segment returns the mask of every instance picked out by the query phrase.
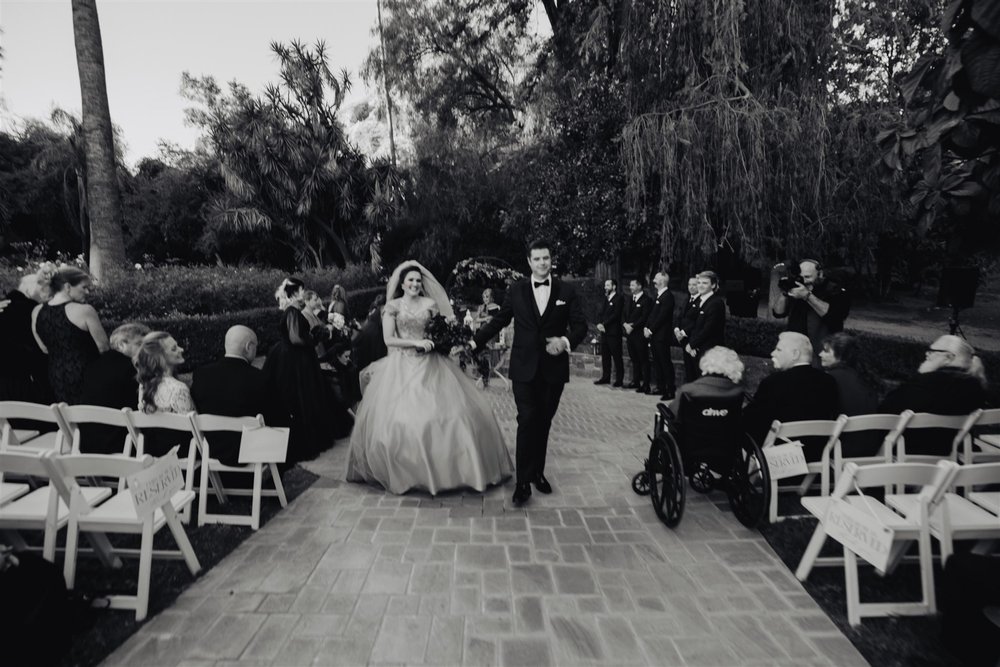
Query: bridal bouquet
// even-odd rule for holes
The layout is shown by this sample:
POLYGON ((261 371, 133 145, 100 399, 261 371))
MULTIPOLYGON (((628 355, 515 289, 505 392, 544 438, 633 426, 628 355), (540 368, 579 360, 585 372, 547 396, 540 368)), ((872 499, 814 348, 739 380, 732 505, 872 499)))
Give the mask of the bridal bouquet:
POLYGON ((434 345, 434 351, 449 356, 457 351, 459 365, 464 371, 467 365, 474 365, 482 376, 489 376, 489 359, 484 355, 474 356, 467 345, 472 337, 471 328, 456 320, 449 320, 439 314, 432 317, 426 327, 425 332, 434 345))

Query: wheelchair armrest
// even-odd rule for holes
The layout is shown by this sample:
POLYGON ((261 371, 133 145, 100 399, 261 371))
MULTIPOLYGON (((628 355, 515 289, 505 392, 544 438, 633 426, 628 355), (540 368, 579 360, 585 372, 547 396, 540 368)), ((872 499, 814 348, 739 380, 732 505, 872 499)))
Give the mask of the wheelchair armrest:
POLYGON ((676 416, 670 408, 668 404, 662 402, 657 404, 658 413, 661 418, 666 421, 671 423, 676 422, 676 416))

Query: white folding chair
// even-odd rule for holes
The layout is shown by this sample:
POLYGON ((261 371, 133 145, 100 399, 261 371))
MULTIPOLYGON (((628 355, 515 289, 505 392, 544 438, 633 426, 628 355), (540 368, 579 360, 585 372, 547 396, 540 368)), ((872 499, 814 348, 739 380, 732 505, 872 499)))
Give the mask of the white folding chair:
POLYGON ((819 475, 821 482, 821 495, 829 495, 830 455, 837 438, 842 421, 838 420, 807 420, 783 423, 775 419, 763 443, 762 450, 766 456, 768 448, 787 443, 797 441, 802 438, 827 438, 818 461, 807 461, 808 472, 801 484, 794 486, 779 486, 778 480, 771 478, 771 493, 769 511, 769 522, 774 523, 790 518, 800 518, 808 515, 794 515, 778 516, 778 493, 795 492, 802 496, 806 493, 819 475))
MULTIPOLYGON (((930 515, 930 534, 940 542, 942 566, 953 552, 953 541, 958 540, 979 540, 1000 538, 1000 517, 971 500, 949 491, 944 496, 943 500, 930 515)), ((970 488, 977 485, 991 485, 1000 484, 1000 463, 985 463, 972 465, 959 466, 950 483, 953 488, 970 488)), ((919 499, 910 494, 886 496, 886 504, 904 515, 912 514, 919 499)))
POLYGON ((850 462, 846 465, 841 478, 831 496, 802 498, 802 504, 819 522, 796 571, 796 577, 801 581, 806 580, 814 565, 843 564, 845 572, 848 619, 851 626, 858 625, 863 617, 903 615, 928 615, 936 613, 929 517, 942 500, 958 466, 952 461, 940 461, 935 465, 924 463, 901 463, 875 464, 862 467, 850 462), (893 531, 893 542, 890 563, 897 562, 903 551, 914 541, 918 543, 921 586, 921 601, 915 602, 861 603, 860 598, 857 555, 847 547, 843 548, 843 559, 819 559, 818 555, 827 537, 825 523, 830 507, 835 499, 844 500, 859 510, 873 515, 879 523, 893 531), (850 493, 855 489, 890 486, 893 485, 923 487, 906 515, 898 514, 885 504, 869 496, 850 493))
POLYGON ((51 450, 62 451, 66 448, 67 442, 64 434, 68 432, 58 412, 57 404, 47 405, 17 401, 0 401, 0 450, 18 447, 41 451, 51 450), (52 424, 57 429, 44 433, 30 430, 14 429, 10 423, 10 419, 28 420, 52 424))
POLYGON ((833 449, 833 459, 834 485, 838 482, 843 469, 847 462, 853 462, 859 465, 865 465, 881 463, 890 463, 892 446, 905 425, 898 414, 871 414, 851 416, 841 415, 843 422, 833 449), (864 456, 844 456, 843 441, 850 439, 859 439, 867 434, 873 439, 880 438, 881 444, 877 452, 864 456))
POLYGON ((131 456, 138 446, 137 442, 139 435, 128 415, 130 410, 126 408, 117 409, 99 406, 87 405, 76 405, 70 406, 64 403, 56 405, 56 409, 61 416, 64 427, 68 429, 67 437, 71 444, 71 453, 81 453, 81 426, 90 424, 121 428, 124 432, 121 454, 131 456))
POLYGON ((932 463, 944 459, 957 461, 959 452, 964 451, 967 446, 966 440, 971 440, 970 432, 979 419, 982 411, 978 409, 967 415, 942 415, 930 413, 915 413, 906 410, 900 417, 903 427, 892 446, 892 459, 901 462, 919 462, 932 463), (937 455, 908 453, 906 449, 906 435, 926 429, 950 430, 953 434, 942 434, 943 439, 951 439, 946 454, 937 455))
POLYGON ((211 432, 234 432, 242 434, 244 427, 264 427, 263 417, 231 417, 191 413, 191 424, 202 459, 201 480, 199 496, 198 526, 213 523, 250 526, 254 530, 259 530, 262 496, 277 497, 282 507, 287 507, 287 500, 277 467, 281 461, 235 465, 227 465, 212 457, 210 439, 211 432), (221 502, 225 503, 225 495, 252 496, 250 516, 210 513, 207 508, 207 493, 210 474, 224 473, 253 474, 252 489, 225 489, 219 481, 217 488, 222 494, 221 502), (264 473, 270 474, 274 488, 266 490, 262 489, 264 473))
MULTIPOLYGON (((129 424, 129 430, 132 438, 135 442, 135 456, 140 457, 145 454, 146 440, 144 431, 152 429, 172 431, 182 434, 188 439, 188 447, 187 454, 179 459, 185 475, 185 489, 194 490, 194 476, 199 462, 197 454, 198 450, 189 415, 194 413, 183 414, 162 412, 152 413, 147 413, 140 411, 126 410, 124 413, 129 424)), ((187 525, 190 521, 191 506, 185 506, 181 513, 181 520, 187 525)))
MULTIPOLYGON (((11 545, 19 549, 30 549, 20 534, 21 531, 40 531, 44 533, 42 552, 45 559, 54 563, 57 532, 66 525, 69 519, 69 508, 49 483, 32 491, 24 493, 0 507, 0 530, 11 545)), ((6 474, 13 474, 48 480, 51 472, 43 460, 55 452, 22 451, 16 448, 12 451, 0 451, 0 483, 6 474)), ((110 489, 99 487, 80 487, 80 496, 88 506, 95 506, 107 499, 112 493, 110 489)), ((110 546, 107 541, 97 537, 98 544, 94 545, 105 564, 111 565, 110 546)))
POLYGON ((1000 461, 1000 408, 982 410, 980 415, 973 427, 971 437, 965 442, 965 446, 959 456, 960 461, 967 464, 982 462, 1000 461))
MULTIPOLYGON (((78 533, 104 535, 108 533, 141 534, 141 544, 138 554, 140 560, 136 596, 109 595, 111 608, 135 610, 137 622, 144 620, 148 612, 151 567, 153 557, 183 557, 193 576, 201 570, 200 563, 180 522, 177 512, 192 503, 195 494, 189 489, 182 489, 169 497, 163 498, 158 507, 144 519, 139 518, 132 495, 127 488, 97 507, 91 508, 72 501, 81 488, 76 479, 94 476, 119 478, 123 480, 152 466, 156 460, 147 454, 138 459, 117 455, 89 454, 73 454, 62 456, 50 456, 46 458, 52 480, 62 498, 71 505, 67 530, 64 574, 68 588, 74 588, 78 533), (153 537, 165 525, 169 527, 179 551, 163 552, 153 550, 153 537)), ((136 550, 116 549, 114 553, 134 555, 136 550)))

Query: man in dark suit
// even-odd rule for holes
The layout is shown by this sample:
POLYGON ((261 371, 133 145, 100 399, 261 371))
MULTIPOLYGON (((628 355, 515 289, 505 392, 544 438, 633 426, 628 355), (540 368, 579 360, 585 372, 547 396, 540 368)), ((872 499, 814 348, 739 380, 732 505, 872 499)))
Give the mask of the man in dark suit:
POLYGON ((715 346, 724 345, 725 319, 725 299, 718 294, 719 280, 717 274, 711 271, 703 271, 697 275, 699 295, 700 300, 693 318, 693 323, 687 333, 684 351, 686 359, 690 358, 695 370, 705 351, 715 346))
MULTIPOLYGON (((138 323, 127 323, 115 328, 109 339, 110 348, 85 367, 79 403, 83 405, 94 405, 118 409, 126 407, 133 409, 137 408, 139 385, 133 359, 141 344, 143 337, 151 331, 146 325, 138 323)), ((118 454, 123 452, 125 431, 115 427, 91 424, 81 426, 81 451, 88 453, 101 453, 118 454)))
POLYGON ((643 332, 644 336, 648 340, 652 355, 652 368, 658 385, 654 393, 660 395, 662 401, 674 399, 676 388, 675 375, 670 354, 670 348, 673 328, 674 298, 668 287, 669 277, 666 272, 658 272, 654 277, 653 283, 658 292, 643 332))
MULTIPOLYGON (((774 419, 783 422, 820 419, 834 419, 839 413, 839 402, 837 385, 832 376, 810 365, 813 356, 811 343, 805 335, 794 332, 782 332, 771 357, 776 372, 762 380, 754 397, 744 409, 743 416, 745 429, 757 442, 762 444, 774 419)), ((810 444, 822 446, 823 443, 807 443, 806 460, 818 460, 819 454, 810 444)))
POLYGON ((639 393, 650 393, 650 368, 648 343, 643 333, 652 308, 652 300, 645 291, 645 280, 640 277, 630 281, 631 298, 627 302, 624 327, 627 338, 629 353, 632 365, 632 383, 627 387, 635 390, 639 393))
MULTIPOLYGON (((193 373, 191 392, 194 403, 200 413, 235 417, 254 416, 264 413, 267 405, 263 372, 251 365, 257 354, 258 340, 254 332, 246 326, 236 325, 228 330, 225 337, 225 356, 217 361, 195 369, 193 373)), ((209 437, 212 448, 210 454, 225 464, 234 465, 238 463, 240 434, 220 432, 209 437)))
POLYGON ((607 279, 604 285, 606 298, 597 328, 602 334, 601 350, 602 358, 602 376, 594 384, 608 384, 611 380, 611 371, 613 362, 615 374, 614 387, 622 387, 624 374, 622 348, 622 317, 624 301, 622 295, 617 292, 617 281, 613 279, 607 279))
POLYGON ((565 385, 569 380, 569 351, 585 338, 588 326, 574 286, 551 277, 551 246, 546 240, 535 240, 528 248, 528 263, 532 274, 529 279, 512 285, 499 312, 476 332, 471 345, 473 349, 480 349, 513 320, 514 334, 509 363, 509 374, 517 410, 516 465, 516 481, 513 503, 519 507, 531 496, 531 483, 541 493, 551 493, 552 488, 544 473, 549 431, 565 385))
MULTIPOLYGON (((688 280, 688 289, 689 297, 683 307, 679 326, 674 329, 675 338, 682 349, 686 346, 685 340, 697 320, 701 298, 697 276, 691 276, 688 280)), ((698 378, 700 374, 698 364, 690 354, 683 354, 686 382, 692 382, 698 378)))

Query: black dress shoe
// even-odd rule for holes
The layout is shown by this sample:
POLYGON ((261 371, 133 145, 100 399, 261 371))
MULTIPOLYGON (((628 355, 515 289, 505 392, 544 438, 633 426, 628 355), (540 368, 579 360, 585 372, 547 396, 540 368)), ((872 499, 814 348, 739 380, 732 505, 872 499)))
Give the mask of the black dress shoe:
POLYGON ((547 494, 552 494, 552 488, 547 479, 543 475, 539 475, 534 482, 534 486, 540 493, 547 494))
POLYGON ((616 388, 620 388, 623 387, 623 382, 619 380, 619 381, 614 382, 612 386, 616 388))
POLYGON ((593 383, 596 385, 600 385, 609 384, 611 380, 603 378, 600 378, 593 383))
POLYGON ((660 396, 660 400, 666 401, 675 399, 675 392, 673 391, 669 391, 660 396))
POLYGON ((640 388, 640 385, 636 383, 632 382, 624 387, 626 389, 636 390, 640 388))
POLYGON ((529 484, 516 484, 514 493, 512 499, 514 506, 522 506, 530 497, 532 492, 529 484))
POLYGON ((641 386, 636 389, 637 394, 638 393, 643 394, 649 394, 650 390, 648 386, 641 386))

